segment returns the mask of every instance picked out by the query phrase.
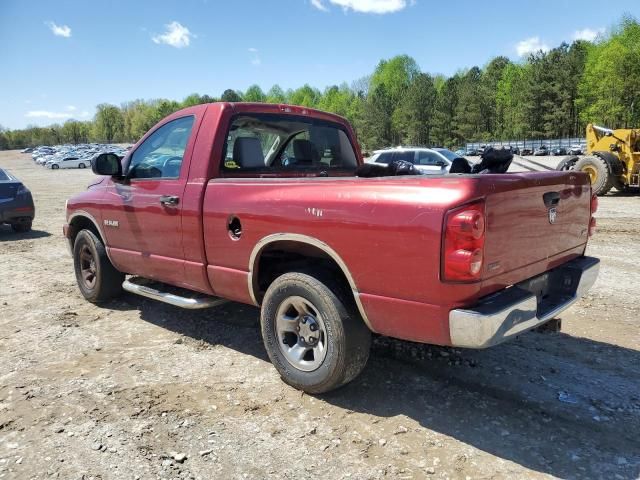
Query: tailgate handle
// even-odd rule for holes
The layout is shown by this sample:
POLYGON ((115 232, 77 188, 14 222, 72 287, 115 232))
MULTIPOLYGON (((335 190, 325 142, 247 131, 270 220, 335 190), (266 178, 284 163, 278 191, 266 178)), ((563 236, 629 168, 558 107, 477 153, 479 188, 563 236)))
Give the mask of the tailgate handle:
POLYGON ((549 208, 553 207, 558 205, 560 200, 560 193, 558 192, 547 192, 543 194, 543 200, 546 207, 549 208))

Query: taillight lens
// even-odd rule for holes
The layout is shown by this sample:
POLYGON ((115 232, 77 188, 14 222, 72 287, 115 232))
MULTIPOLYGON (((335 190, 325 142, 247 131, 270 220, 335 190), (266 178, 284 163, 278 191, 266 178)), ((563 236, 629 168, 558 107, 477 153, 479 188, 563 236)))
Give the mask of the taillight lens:
POLYGON ((481 278, 484 257, 485 223, 485 207, 484 200, 458 208, 447 213, 444 225, 444 236, 442 258, 442 274, 444 280, 453 281, 475 281, 481 278))

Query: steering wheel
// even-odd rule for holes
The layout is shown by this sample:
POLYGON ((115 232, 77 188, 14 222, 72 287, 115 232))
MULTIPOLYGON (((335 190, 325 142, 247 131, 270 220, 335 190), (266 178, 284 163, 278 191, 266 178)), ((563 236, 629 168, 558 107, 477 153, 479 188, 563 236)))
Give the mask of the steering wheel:
POLYGON ((164 161, 162 165, 162 175, 165 176, 178 176, 179 174, 180 169, 182 161, 182 157, 178 156, 171 156, 164 160, 164 161), (177 161, 177 170, 176 175, 166 175, 167 168, 171 169, 171 162, 174 162, 177 161))

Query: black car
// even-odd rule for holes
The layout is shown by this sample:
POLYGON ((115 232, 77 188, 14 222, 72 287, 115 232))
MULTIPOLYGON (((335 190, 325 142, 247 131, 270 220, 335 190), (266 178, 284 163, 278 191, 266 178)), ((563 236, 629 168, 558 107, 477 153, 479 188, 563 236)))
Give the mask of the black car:
POLYGON ((570 155, 581 155, 584 153, 583 152, 582 148, 578 145, 573 145, 567 150, 567 154, 570 155))
POLYGON ((524 156, 528 156, 533 155, 533 149, 529 147, 524 147, 521 151, 520 155, 524 156))
POLYGON ((563 147, 556 147, 558 148, 554 148, 551 152, 552 155, 559 156, 567 155, 568 153, 567 149, 563 147))
POLYGON ((0 169, 0 224, 10 224, 14 231, 19 232, 26 232, 31 230, 32 222, 35 215, 35 209, 31 193, 19 180, 4 170, 0 169))

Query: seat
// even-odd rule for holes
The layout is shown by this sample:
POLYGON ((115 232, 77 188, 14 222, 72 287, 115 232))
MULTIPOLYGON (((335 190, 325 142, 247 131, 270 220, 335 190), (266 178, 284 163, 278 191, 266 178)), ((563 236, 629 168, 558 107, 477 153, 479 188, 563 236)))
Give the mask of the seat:
POLYGON ((253 137, 239 137, 235 139, 233 150, 233 161, 242 168, 264 168, 265 164, 260 139, 253 137))
POLYGON ((311 166, 320 162, 320 156, 315 146, 311 141, 303 139, 297 139, 293 141, 293 152, 296 160, 295 165, 302 166, 311 166))
POLYGON ((449 173, 471 173, 471 167, 468 161, 462 157, 458 157, 453 160, 450 166, 449 173))

